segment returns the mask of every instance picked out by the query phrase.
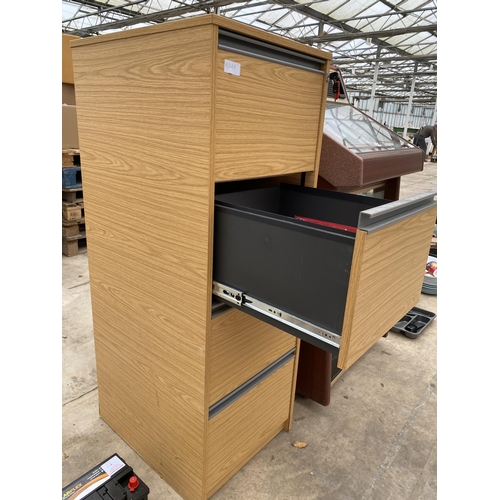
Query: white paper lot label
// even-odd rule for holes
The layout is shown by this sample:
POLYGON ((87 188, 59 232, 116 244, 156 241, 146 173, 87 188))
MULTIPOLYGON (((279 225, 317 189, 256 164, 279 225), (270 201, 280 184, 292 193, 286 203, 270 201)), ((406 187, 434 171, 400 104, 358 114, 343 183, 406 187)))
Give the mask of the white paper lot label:
POLYGON ((113 456, 107 461, 103 464, 102 463, 101 468, 110 476, 111 476, 118 471, 124 467, 125 467, 125 463, 118 457, 117 456, 113 456))
POLYGON ((239 63, 225 59, 224 62, 224 72, 232 74, 236 76, 240 76, 240 69, 241 65, 239 63))

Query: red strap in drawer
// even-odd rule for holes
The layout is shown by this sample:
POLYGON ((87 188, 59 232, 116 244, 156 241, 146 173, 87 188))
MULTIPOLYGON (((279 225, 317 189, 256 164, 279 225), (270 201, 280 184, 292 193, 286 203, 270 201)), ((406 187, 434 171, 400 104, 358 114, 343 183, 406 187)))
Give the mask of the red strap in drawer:
POLYGON ((304 221, 312 223, 329 227, 335 228, 352 232, 356 232, 357 228, 350 226, 335 223, 308 218, 296 215, 295 218, 304 221))

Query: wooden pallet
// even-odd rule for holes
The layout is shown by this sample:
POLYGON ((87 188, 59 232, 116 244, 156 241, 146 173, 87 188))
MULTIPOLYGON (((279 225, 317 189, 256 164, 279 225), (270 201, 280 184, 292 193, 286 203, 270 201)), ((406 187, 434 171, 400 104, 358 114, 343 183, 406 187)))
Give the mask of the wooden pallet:
POLYGON ((86 237, 77 237, 73 239, 62 239, 62 254, 66 256, 71 257, 77 255, 82 248, 86 248, 86 237))
POLYGON ((83 202, 74 204, 70 203, 62 202, 62 217, 63 221, 71 221, 76 222, 81 221, 84 217, 84 209, 83 202))
POLYGON ((62 253, 66 256, 73 256, 79 253, 80 248, 86 247, 86 235, 85 222, 83 219, 78 221, 62 221, 62 253))
POLYGON ((69 204, 83 204, 83 188, 62 188, 62 202, 69 204))
POLYGON ((62 238, 70 239, 76 236, 82 238, 86 237, 85 220, 84 219, 77 221, 62 221, 62 238))
POLYGON ((80 166, 80 149, 62 149, 62 168, 69 167, 73 167, 80 166))
POLYGON ((86 246, 86 238, 82 183, 81 178, 80 155, 79 149, 68 149, 62 151, 62 251, 63 255, 70 257, 78 254, 80 249, 86 246))

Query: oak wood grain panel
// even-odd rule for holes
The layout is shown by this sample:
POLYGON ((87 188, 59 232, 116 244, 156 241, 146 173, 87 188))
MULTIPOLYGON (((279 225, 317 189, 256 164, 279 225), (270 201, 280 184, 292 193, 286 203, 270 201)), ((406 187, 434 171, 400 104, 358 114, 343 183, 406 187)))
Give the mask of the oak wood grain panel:
POLYGON ((237 180, 252 177, 266 177, 296 172, 315 171, 318 142, 321 138, 323 123, 322 114, 325 103, 323 96, 325 75, 262 60, 252 57, 218 50, 215 131, 215 181, 237 180), (223 71, 225 59, 241 64, 240 77, 223 71))
POLYGON ((209 421, 208 436, 207 464, 208 476, 208 492, 210 496, 220 487, 278 433, 285 425, 289 415, 289 409, 294 361, 293 359, 286 364, 224 410, 209 421))
POLYGON ((361 231, 357 232, 353 256, 339 358, 338 367, 344 370, 348 368, 399 321, 408 311, 419 302, 426 264, 435 223, 437 210, 433 207, 372 233, 361 231))
POLYGON ((91 291, 101 414, 184 499, 205 498, 206 368, 206 345, 210 314, 208 297, 211 280, 211 256, 213 196, 213 174, 210 169, 211 133, 213 26, 202 27, 113 40, 74 47, 73 56, 83 182, 91 291), (137 412, 123 411, 124 390, 128 388, 136 394, 143 408, 137 412))
POLYGON ((210 389, 210 406, 216 402, 265 368, 295 347, 296 343, 294 337, 243 312, 233 309, 219 316, 212 321, 212 326, 208 356, 210 365, 209 385, 210 389))

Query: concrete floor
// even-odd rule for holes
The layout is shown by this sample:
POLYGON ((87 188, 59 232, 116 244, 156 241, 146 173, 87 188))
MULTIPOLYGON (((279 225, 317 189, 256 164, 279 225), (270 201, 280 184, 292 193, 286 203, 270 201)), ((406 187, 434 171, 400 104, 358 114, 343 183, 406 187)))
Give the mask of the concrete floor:
MULTIPOLYGON (((213 496, 213 500, 430 500, 437 498, 437 317, 416 340, 391 332, 377 343, 331 387, 331 404, 326 408, 301 396, 296 396, 293 429, 289 432, 282 431, 213 496), (302 449, 291 446, 294 441, 307 442, 308 446, 302 449)), ((62 488, 114 453, 118 453, 150 488, 149 500, 177 500, 181 499, 152 469, 98 417, 98 388, 95 365, 87 256, 83 248, 75 257, 62 257, 62 310, 63 314, 62 349, 62 488)), ((425 162, 424 171, 402 177, 401 198, 437 188, 437 163, 425 162)), ((422 294, 418 307, 437 313, 437 296, 422 294)))

